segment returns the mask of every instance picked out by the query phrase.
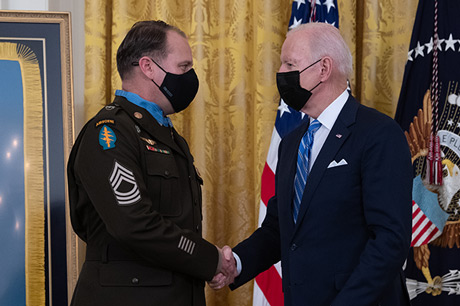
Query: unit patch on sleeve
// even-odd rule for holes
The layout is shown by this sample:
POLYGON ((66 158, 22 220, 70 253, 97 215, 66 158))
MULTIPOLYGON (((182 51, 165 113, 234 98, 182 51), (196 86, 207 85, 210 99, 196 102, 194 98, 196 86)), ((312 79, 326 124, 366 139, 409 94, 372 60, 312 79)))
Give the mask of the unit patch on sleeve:
POLYGON ((189 239, 183 236, 182 235, 178 246, 179 250, 180 249, 191 255, 192 255, 196 245, 196 243, 189 239))
POLYGON ((115 134, 113 130, 109 127, 107 125, 103 125, 100 131, 99 136, 99 142, 101 146, 102 146, 104 150, 111 149, 115 147, 115 143, 117 139, 115 134))
POLYGON ((97 127, 103 124, 110 124, 114 125, 115 124, 115 120, 111 119, 105 119, 98 121, 95 126, 97 127))
POLYGON ((140 192, 135 178, 133 172, 128 169, 120 164, 115 159, 114 167, 110 176, 109 180, 113 190, 115 196, 119 205, 129 205, 137 203, 141 198, 140 192))

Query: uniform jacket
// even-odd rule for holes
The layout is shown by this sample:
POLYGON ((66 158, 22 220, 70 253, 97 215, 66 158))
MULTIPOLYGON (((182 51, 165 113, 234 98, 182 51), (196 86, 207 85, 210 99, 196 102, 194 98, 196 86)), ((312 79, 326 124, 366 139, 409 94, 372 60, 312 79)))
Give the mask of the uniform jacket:
POLYGON ((201 185, 202 181, 193 163, 193 158, 185 141, 173 128, 161 126, 146 110, 131 103, 122 97, 116 97, 112 104, 104 108, 84 126, 70 154, 68 166, 68 177, 72 226, 79 237, 87 243, 87 255, 73 296, 72 305, 124 305, 176 305, 180 306, 205 305, 204 292, 205 280, 210 280, 216 272, 218 261, 218 252, 215 246, 202 239, 201 185))
POLYGON ((275 183, 275 196, 268 201, 267 213, 262 226, 234 249, 242 261, 242 272, 233 285, 233 289, 243 284, 281 259, 283 289, 286 306, 351 306, 389 306, 410 305, 402 269, 410 246, 411 236, 411 210, 412 170, 410 154, 406 140, 399 126, 390 118, 374 110, 358 104, 354 98, 350 96, 339 115, 314 164, 308 177, 296 225, 292 218, 293 187, 299 143, 308 126, 301 126, 285 137, 280 144, 275 183))

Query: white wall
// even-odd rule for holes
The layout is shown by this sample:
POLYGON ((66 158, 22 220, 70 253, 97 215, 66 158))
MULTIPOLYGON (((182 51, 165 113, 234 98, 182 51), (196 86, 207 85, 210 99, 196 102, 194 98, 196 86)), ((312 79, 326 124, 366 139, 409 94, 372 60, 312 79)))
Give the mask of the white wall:
POLYGON ((0 9, 5 10, 21 10, 48 11, 71 12, 72 32, 73 66, 74 88, 75 125, 76 133, 80 130, 84 123, 84 69, 85 65, 84 56, 84 45, 85 41, 84 34, 84 0, 0 0, 0 9))
POLYGON ((48 10, 48 0, 0 0, 0 9, 9 10, 48 10))
POLYGON ((84 0, 48 0, 49 9, 50 11, 71 12, 72 32, 73 65, 74 87, 75 124, 76 136, 84 124, 84 86, 85 52, 84 18, 84 0))

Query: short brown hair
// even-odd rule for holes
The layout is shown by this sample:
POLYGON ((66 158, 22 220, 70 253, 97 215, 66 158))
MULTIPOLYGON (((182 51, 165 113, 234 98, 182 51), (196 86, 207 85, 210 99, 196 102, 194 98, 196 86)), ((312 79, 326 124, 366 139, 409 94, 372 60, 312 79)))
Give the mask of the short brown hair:
POLYGON ((186 35, 181 30, 162 21, 148 20, 150 21, 142 21, 135 23, 129 31, 120 45, 117 52, 117 68, 121 78, 124 79, 131 70, 133 66, 133 63, 137 63, 140 58, 147 55, 159 61, 165 57, 168 53, 167 44, 167 32, 171 30, 175 31, 186 38, 186 35))

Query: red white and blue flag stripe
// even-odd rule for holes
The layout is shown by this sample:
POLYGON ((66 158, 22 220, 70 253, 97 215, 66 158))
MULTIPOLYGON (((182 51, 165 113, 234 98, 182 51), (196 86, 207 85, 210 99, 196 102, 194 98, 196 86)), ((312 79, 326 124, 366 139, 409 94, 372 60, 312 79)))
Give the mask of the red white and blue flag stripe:
POLYGON ((449 214, 442 210, 438 203, 438 195, 426 189, 419 174, 413 181, 413 197, 412 206, 413 210, 412 215, 412 238, 411 247, 418 247, 427 244, 441 235, 445 224, 448 219, 449 214))
POLYGON ((411 247, 418 247, 427 244, 435 239, 441 235, 442 231, 442 227, 440 228, 428 218, 426 214, 422 210, 414 200, 412 203, 413 212, 412 213, 412 238, 411 247))
MULTIPOLYGON (((308 118, 305 114, 296 111, 288 106, 281 100, 279 106, 266 162, 262 175, 261 190, 261 197, 259 215, 259 227, 266 215, 266 208, 268 201, 275 193, 275 171, 278 159, 278 149, 281 139, 296 127, 303 121, 305 122, 308 118)), ((292 4, 292 11, 289 25, 289 29, 293 28, 303 23, 314 22, 325 22, 338 27, 339 22, 338 15, 337 0, 302 0, 295 0, 292 4)), ((254 287, 253 306, 279 306, 284 304, 282 288, 281 269, 280 263, 278 263, 259 275, 255 279, 254 287)))

